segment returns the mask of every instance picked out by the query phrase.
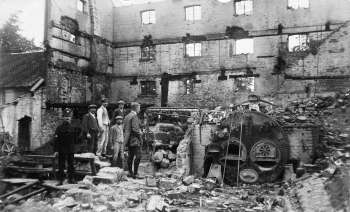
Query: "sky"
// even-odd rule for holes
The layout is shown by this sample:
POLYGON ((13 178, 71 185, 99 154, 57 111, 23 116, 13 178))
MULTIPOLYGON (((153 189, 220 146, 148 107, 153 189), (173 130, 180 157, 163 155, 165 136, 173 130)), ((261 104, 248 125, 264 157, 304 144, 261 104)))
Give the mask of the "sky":
MULTIPOLYGON (((45 0, 0 0, 0 27, 4 24, 11 14, 18 13, 19 20, 19 24, 22 31, 21 32, 22 35, 29 39, 34 39, 35 45, 42 46, 44 34, 44 24, 45 0)), ((150 2, 165 1, 163 0, 113 0, 116 6, 123 6, 135 4, 142 4, 150 2)), ((229 0, 218 0, 221 1, 231 1, 229 0)))
POLYGON ((136 4, 144 4, 150 2, 154 2, 163 1, 165 0, 113 0, 113 1, 115 5, 115 6, 119 7, 120 6, 126 6, 136 4))
POLYGON ((0 28, 5 23, 11 14, 18 12, 20 30, 21 28, 21 34, 29 39, 34 39, 35 45, 42 46, 44 34, 44 22, 45 0, 0 0, 0 28))

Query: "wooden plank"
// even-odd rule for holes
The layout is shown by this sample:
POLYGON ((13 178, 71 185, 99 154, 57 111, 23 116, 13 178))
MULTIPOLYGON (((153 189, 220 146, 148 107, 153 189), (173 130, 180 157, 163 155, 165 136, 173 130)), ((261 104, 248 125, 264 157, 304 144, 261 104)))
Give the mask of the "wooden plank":
POLYGON ((0 179, 0 183, 1 182, 12 184, 23 184, 36 182, 38 181, 37 179, 23 178, 3 178, 5 179, 0 179))
POLYGON ((46 183, 43 183, 42 186, 48 188, 48 189, 61 190, 69 190, 66 188, 62 187, 46 183))
POLYGON ((53 155, 24 155, 23 157, 35 158, 36 159, 48 159, 57 158, 53 155))
POLYGON ((53 169, 51 168, 39 168, 29 167, 13 166, 8 166, 4 169, 7 169, 14 170, 18 172, 29 173, 48 173, 53 171, 53 169))
POLYGON ((7 197, 20 191, 26 189, 35 185, 39 183, 39 181, 34 182, 30 183, 29 183, 25 185, 11 191, 7 193, 0 196, 0 199, 6 198, 7 197))
POLYGON ((9 203, 9 204, 13 204, 25 199, 30 198, 30 197, 43 192, 48 189, 46 188, 42 188, 38 190, 37 190, 25 195, 24 196, 14 200, 10 202, 9 203))

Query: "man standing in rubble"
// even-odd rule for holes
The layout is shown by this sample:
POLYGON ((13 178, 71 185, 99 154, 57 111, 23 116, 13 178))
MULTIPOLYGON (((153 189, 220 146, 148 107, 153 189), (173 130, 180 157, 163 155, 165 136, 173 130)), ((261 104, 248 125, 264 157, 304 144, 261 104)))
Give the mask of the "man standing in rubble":
POLYGON ((138 114, 140 111, 140 104, 135 102, 134 102, 132 103, 131 104, 131 111, 125 118, 124 122, 125 136, 124 135, 125 141, 125 146, 128 147, 129 152, 128 156, 127 165, 128 165, 129 177, 137 178, 141 178, 138 175, 138 167, 140 162, 141 156, 141 134, 142 136, 141 127, 141 123, 138 114), (133 167, 134 169, 131 168, 133 167))
POLYGON ((101 101, 102 104, 101 105, 97 110, 97 118, 99 126, 100 132, 100 134, 98 144, 98 149, 96 155, 100 156, 104 156, 106 153, 107 146, 108 142, 109 128, 110 120, 108 114, 107 108, 108 103, 106 98, 103 98, 101 101))
POLYGON ((63 123, 58 126, 55 132, 55 143, 54 148, 55 154, 58 154, 58 159, 59 173, 58 177, 59 181, 59 185, 63 185, 64 177, 65 163, 67 162, 68 167, 67 169, 68 183, 74 183, 74 145, 76 138, 76 133, 74 129, 71 124, 72 116, 72 110, 67 108, 63 110, 63 123))
POLYGON ((111 144, 114 151, 112 165, 116 165, 117 163, 118 158, 119 156, 122 161, 122 165, 121 168, 124 168, 124 142, 123 123, 123 117, 121 116, 116 116, 114 121, 112 121, 116 123, 111 127, 110 132, 110 144, 111 144))
POLYGON ((99 128, 96 116, 96 112, 97 106, 92 104, 93 105, 89 105, 88 110, 89 108, 89 112, 83 116, 82 125, 82 137, 87 140, 87 146, 88 152, 90 152, 96 154, 97 148, 97 142, 98 138, 99 128))

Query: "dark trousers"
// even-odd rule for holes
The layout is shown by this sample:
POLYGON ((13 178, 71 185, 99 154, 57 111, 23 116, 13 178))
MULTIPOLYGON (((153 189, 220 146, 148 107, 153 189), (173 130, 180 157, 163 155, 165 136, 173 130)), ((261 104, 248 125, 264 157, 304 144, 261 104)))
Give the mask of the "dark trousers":
POLYGON ((204 159, 204 163, 203 168, 204 169, 203 178, 206 178, 210 170, 211 165, 213 162, 213 158, 211 157, 207 157, 204 159))
POLYGON ((98 133, 96 132, 92 133, 91 134, 91 138, 88 138, 87 140, 88 152, 92 152, 92 153, 96 154, 97 148, 98 137, 98 133))
POLYGON ((141 156, 141 147, 137 146, 132 146, 134 147, 129 147, 129 154, 127 162, 129 173, 132 174, 137 175, 138 171, 138 167, 140 162, 141 156), (134 165, 134 170, 132 170, 132 165, 134 165))
POLYGON ((67 176, 69 181, 72 181, 74 176, 74 153, 59 153, 58 156, 58 160, 59 172, 58 177, 61 182, 64 180, 64 172, 66 165, 66 161, 67 163, 67 176))
POLYGON ((210 170, 212 164, 215 163, 219 163, 218 159, 220 158, 220 155, 215 153, 213 154, 209 154, 211 153, 207 154, 204 158, 204 162, 203 166, 204 172, 202 177, 205 178, 206 178, 210 170))

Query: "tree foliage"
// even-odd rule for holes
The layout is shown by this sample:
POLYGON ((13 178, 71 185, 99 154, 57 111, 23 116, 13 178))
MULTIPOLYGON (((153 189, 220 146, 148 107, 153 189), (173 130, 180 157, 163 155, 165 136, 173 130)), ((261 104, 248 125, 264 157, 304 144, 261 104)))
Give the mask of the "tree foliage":
POLYGON ((16 53, 34 50, 40 49, 39 48, 35 46, 33 39, 29 40, 20 34, 20 29, 18 25, 18 17, 16 14, 12 14, 10 17, 0 30, 0 52, 5 53, 16 53))

